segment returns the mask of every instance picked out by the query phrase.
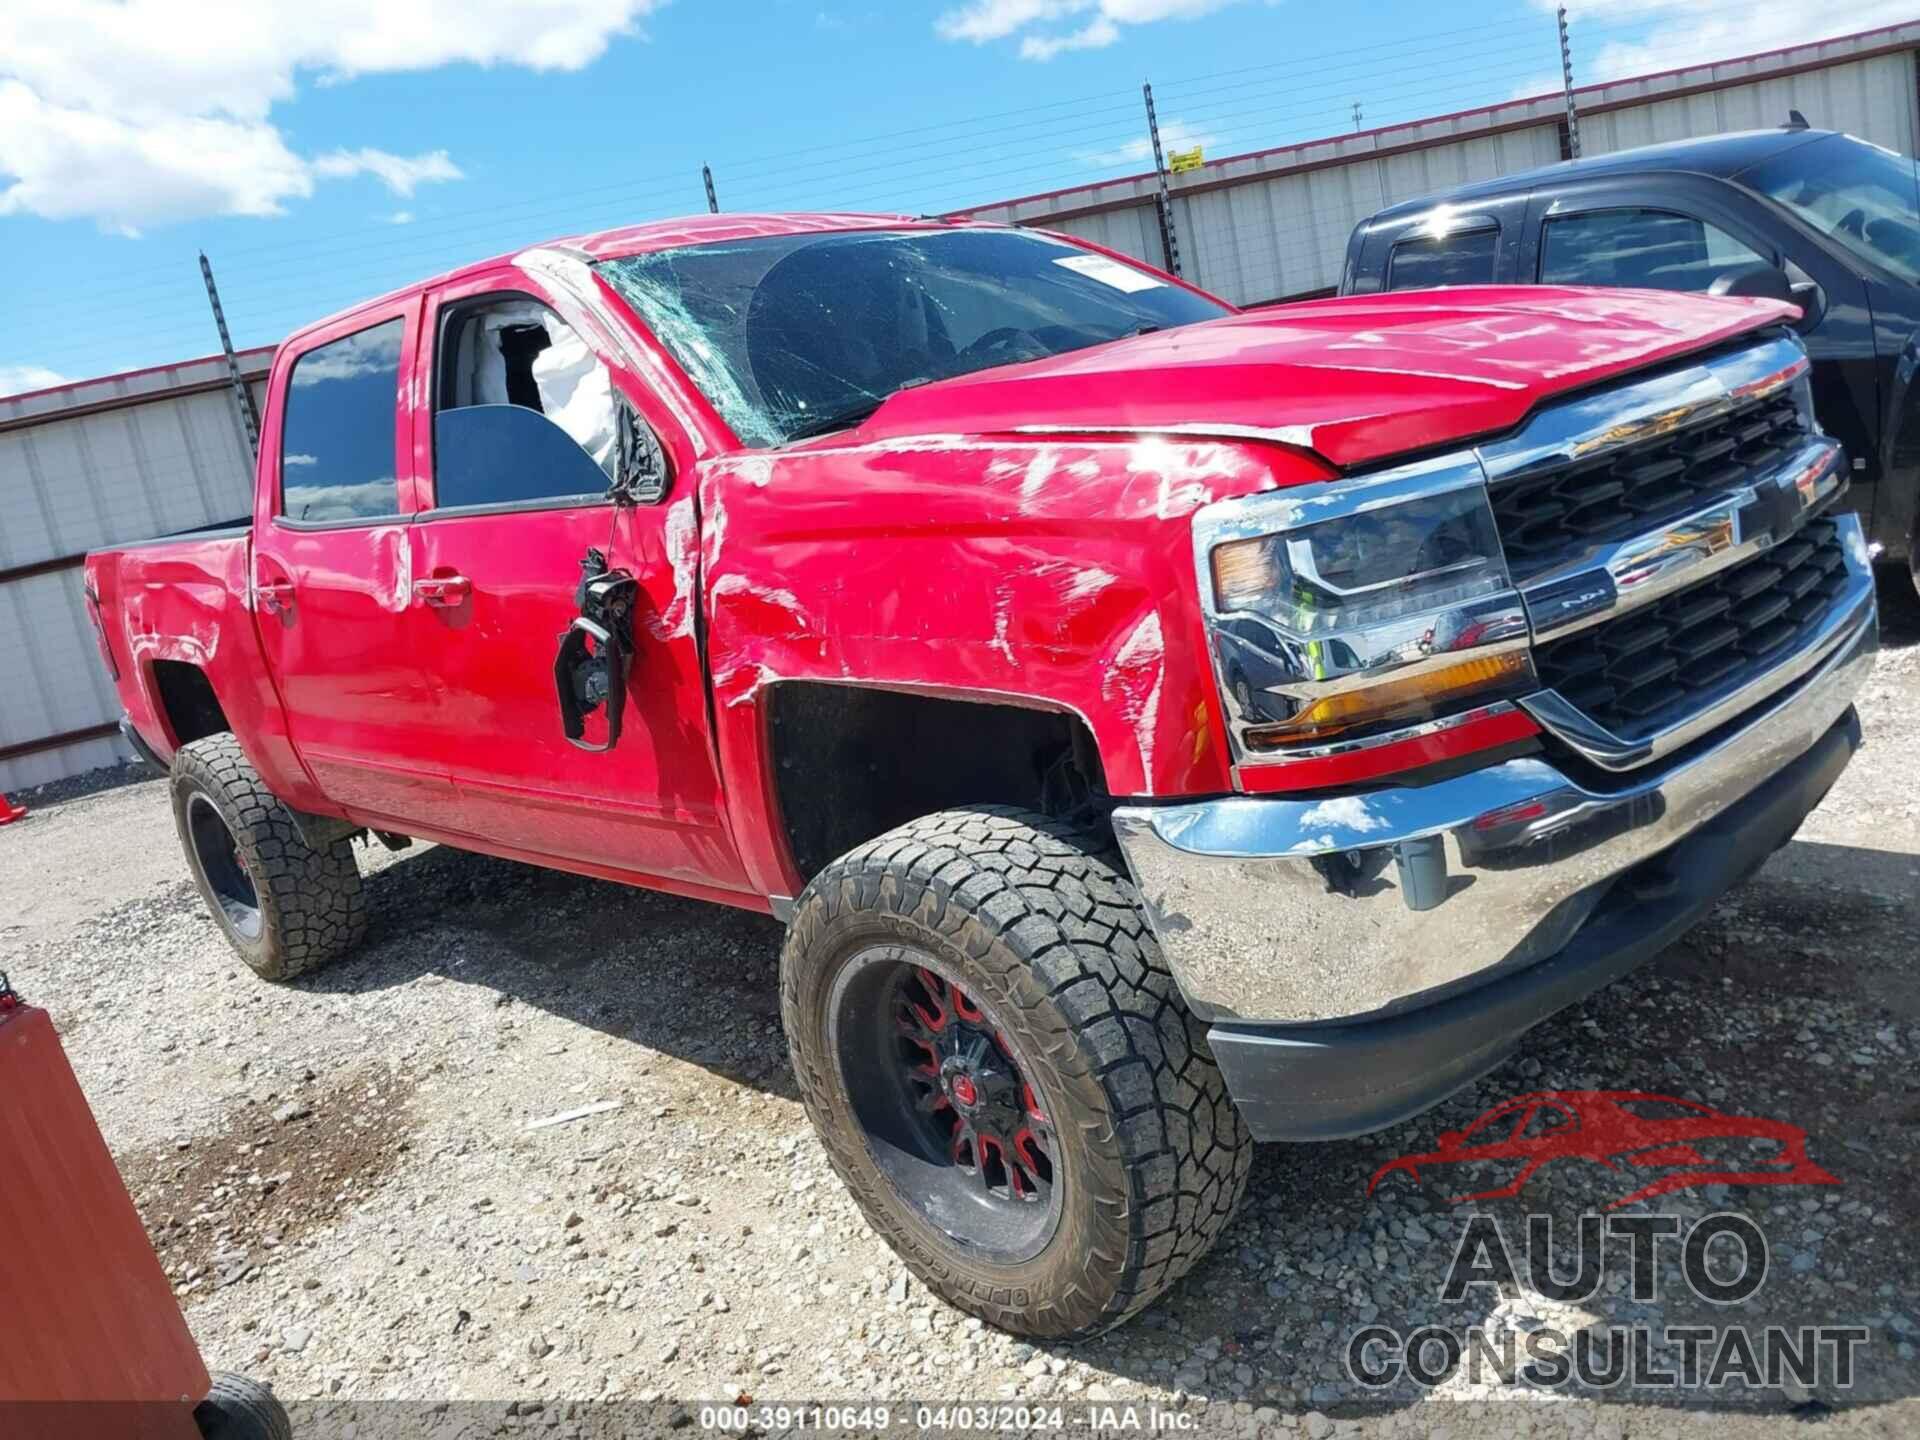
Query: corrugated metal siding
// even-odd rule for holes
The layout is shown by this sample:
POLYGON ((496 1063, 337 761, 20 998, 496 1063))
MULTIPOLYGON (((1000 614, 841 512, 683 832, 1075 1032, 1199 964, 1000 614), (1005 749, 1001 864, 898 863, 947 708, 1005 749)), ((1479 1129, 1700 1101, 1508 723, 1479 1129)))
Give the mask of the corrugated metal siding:
POLYGON ((1839 130, 1908 155, 1915 153, 1915 63, 1913 53, 1905 51, 1744 84, 1725 84, 1700 93, 1581 116, 1582 154, 1589 155, 1724 132, 1774 127, 1784 123, 1791 109, 1799 109, 1813 128, 1839 130))
MULTIPOLYGON (((0 689, 0 745, 92 727, 119 717, 120 706, 84 611, 81 570, 68 569, 0 584, 0 674, 10 678, 0 689)), ((132 757, 119 739, 95 739, 0 762, 0 792, 22 789, 132 757)))
POLYGON ((249 511, 251 462, 231 393, 223 388, 69 418, 53 417, 0 435, 0 570, 107 546, 232 519, 249 511))
MULTIPOLYGON (((252 464, 235 402, 226 386, 168 395, 167 383, 201 383, 222 371, 185 365, 177 372, 119 382, 94 382, 58 395, 0 402, 0 419, 23 422, 0 432, 0 571, 40 564, 108 546, 231 520, 250 511, 252 464), (113 405, 83 413, 62 413, 62 405, 113 405)), ((0 748, 116 721, 121 709, 84 611, 81 569, 65 568, 0 584, 0 748)), ((133 758, 118 738, 89 740, 0 761, 0 792, 22 789, 133 758)))
POLYGON ((1157 206, 1147 204, 1072 218, 1054 225, 1040 221, 1032 222, 1041 227, 1066 232, 1125 254, 1161 269, 1165 268, 1164 248, 1159 226, 1157 206))
POLYGON ((1334 287, 1339 283, 1348 238, 1357 223, 1383 206, 1464 183, 1559 160, 1558 130, 1550 124, 1512 132, 1458 141, 1377 159, 1361 159, 1205 192, 1175 201, 1185 277, 1237 304, 1252 304, 1334 287))

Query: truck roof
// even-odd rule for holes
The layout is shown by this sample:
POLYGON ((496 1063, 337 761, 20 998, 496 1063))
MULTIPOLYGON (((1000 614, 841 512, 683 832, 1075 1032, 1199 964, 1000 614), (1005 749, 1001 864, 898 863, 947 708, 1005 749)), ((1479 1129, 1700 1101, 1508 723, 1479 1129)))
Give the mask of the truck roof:
POLYGON ((795 212, 791 213, 719 213, 673 218, 555 238, 482 259, 377 295, 296 328, 288 337, 289 341, 367 309, 387 305, 393 300, 495 268, 530 250, 557 249, 581 253, 596 261, 686 246, 769 236, 852 231, 868 229, 935 228, 985 224, 897 214, 849 212, 795 212))
POLYGON ((1451 204, 1502 196, 1601 175, 1642 172, 1684 172, 1729 178, 1785 151, 1832 136, 1840 132, 1794 127, 1777 127, 1654 144, 1584 159, 1558 162, 1430 194, 1384 208, 1373 215, 1367 224, 1423 213, 1442 200, 1451 204))

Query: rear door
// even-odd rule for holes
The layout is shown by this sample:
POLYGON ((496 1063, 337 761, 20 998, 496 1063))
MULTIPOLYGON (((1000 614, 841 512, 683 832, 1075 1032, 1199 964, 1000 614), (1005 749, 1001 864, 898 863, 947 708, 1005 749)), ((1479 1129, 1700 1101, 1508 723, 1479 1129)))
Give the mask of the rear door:
MULTIPOLYGON (((437 701, 444 756, 455 789, 445 824, 513 851, 697 888, 742 889, 747 884, 723 823, 696 626, 698 524, 689 477, 658 503, 616 508, 605 497, 615 458, 618 393, 608 368, 564 314, 573 310, 518 269, 509 268, 433 292, 426 317, 431 405, 415 418, 424 507, 414 523, 416 607, 412 613, 414 659, 437 701), (577 611, 576 591, 590 546, 636 576, 640 591, 622 737, 614 750, 594 754, 571 744, 562 731, 555 681, 556 651, 577 611)), ((593 718, 591 736, 604 735, 604 713, 593 718)))
POLYGON ((264 479, 256 499, 253 594, 257 626, 294 747, 327 797, 362 818, 402 829, 436 814, 453 794, 436 735, 434 699, 409 649, 408 619, 412 601, 410 514, 414 507, 411 461, 412 409, 403 379, 411 373, 421 307, 418 296, 362 312, 289 343, 276 358, 262 440, 264 479))

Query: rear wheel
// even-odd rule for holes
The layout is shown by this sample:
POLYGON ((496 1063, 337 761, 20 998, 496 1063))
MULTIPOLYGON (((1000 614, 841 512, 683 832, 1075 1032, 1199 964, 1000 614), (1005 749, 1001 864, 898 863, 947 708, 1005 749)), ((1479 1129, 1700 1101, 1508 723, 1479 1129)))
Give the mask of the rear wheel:
POLYGON ((799 900, 782 959, 783 1014, 803 1097, 833 1163, 870 1222, 927 1285, 952 1303, 1017 1334, 1060 1339, 1091 1335, 1121 1322, 1159 1296, 1211 1247, 1244 1191, 1252 1147, 1197 1023, 1186 1011, 1108 840, 1032 812, 985 806, 927 816, 864 845, 822 870, 799 900))
POLYGON ((172 760, 170 786, 176 823, 190 869, 212 916, 240 957, 263 978, 281 981, 349 951, 365 934, 365 912, 360 873, 349 839, 339 839, 320 849, 309 844, 285 805, 267 789, 232 735, 223 733, 182 745, 172 760))

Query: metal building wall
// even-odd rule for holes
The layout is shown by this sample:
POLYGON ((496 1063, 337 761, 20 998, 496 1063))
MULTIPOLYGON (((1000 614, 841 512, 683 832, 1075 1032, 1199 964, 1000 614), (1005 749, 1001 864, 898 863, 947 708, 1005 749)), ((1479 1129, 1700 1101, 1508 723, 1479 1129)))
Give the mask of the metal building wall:
MULTIPOLYGON (((9 754, 48 738, 110 727, 121 712, 84 610, 80 559, 87 550, 232 520, 250 510, 252 462, 223 361, 201 360, 0 401, 0 677, 0 791, 20 790, 132 757, 118 737, 77 739, 54 747, 9 754)), ((258 383, 273 352, 263 349, 242 355, 243 369, 258 383)))
POLYGON ((1156 206, 1149 202, 1072 218, 1044 227, 1069 233, 1120 252, 1158 268, 1166 268, 1165 255, 1156 206))
POLYGON ((1910 156, 1915 153, 1916 74, 1913 52, 1898 52, 1743 84, 1721 84, 1710 90, 1605 111, 1580 120, 1583 154, 1590 155, 1723 132, 1775 127, 1786 121, 1790 110, 1798 109, 1814 128, 1839 130, 1910 156))

